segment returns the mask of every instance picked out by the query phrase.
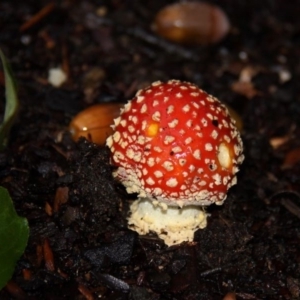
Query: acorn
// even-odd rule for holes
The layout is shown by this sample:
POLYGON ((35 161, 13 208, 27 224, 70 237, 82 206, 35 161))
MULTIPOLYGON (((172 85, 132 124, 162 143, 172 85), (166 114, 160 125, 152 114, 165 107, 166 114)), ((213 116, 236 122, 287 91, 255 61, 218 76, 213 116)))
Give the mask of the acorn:
POLYGON ((73 140, 77 141, 80 137, 84 137, 92 142, 100 145, 104 145, 106 139, 113 131, 111 127, 113 121, 120 113, 120 108, 124 105, 119 103, 102 103, 93 105, 78 113, 72 120, 69 126, 69 130, 72 136, 73 140))
POLYGON ((228 34, 230 27, 229 19, 223 10, 217 6, 203 2, 183 2, 169 5, 161 9, 156 16, 153 25, 153 30, 159 35, 170 41, 182 44, 200 44, 205 45, 219 42, 228 34))

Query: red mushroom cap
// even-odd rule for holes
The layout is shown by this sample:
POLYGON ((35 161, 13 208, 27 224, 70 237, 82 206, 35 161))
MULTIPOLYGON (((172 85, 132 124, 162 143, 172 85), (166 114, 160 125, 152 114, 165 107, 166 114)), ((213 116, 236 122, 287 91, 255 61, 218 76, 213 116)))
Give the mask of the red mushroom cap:
POLYGON ((235 183, 238 166, 244 159, 242 154, 243 148, 242 142, 234 121, 230 116, 226 107, 217 99, 190 83, 171 80, 166 83, 156 82, 149 87, 139 91, 133 99, 126 104, 119 117, 115 119, 114 134, 106 140, 112 154, 112 163, 118 167, 114 174, 125 186, 129 193, 138 193, 140 197, 147 197, 151 199, 161 201, 169 205, 177 205, 181 206, 190 204, 207 205, 213 203, 222 204, 226 197, 227 190, 235 183))

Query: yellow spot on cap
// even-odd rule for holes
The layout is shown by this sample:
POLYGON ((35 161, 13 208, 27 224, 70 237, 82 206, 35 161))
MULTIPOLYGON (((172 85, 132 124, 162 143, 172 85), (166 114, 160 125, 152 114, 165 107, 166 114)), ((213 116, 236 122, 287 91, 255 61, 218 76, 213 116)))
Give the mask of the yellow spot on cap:
POLYGON ((146 129, 146 135, 150 137, 152 137, 156 136, 159 130, 159 123, 153 122, 154 123, 150 123, 148 127, 146 129))

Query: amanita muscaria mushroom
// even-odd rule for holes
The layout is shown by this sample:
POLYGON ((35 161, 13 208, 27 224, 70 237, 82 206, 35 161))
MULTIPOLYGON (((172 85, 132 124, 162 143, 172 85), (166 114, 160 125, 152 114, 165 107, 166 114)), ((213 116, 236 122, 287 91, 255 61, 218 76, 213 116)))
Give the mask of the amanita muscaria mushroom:
POLYGON ((117 168, 113 175, 124 184, 128 193, 138 193, 138 198, 131 206, 131 214, 129 218, 129 227, 141 234, 145 234, 152 230, 169 245, 177 244, 183 241, 192 241, 194 233, 197 229, 206 227, 206 215, 204 207, 214 203, 220 206, 224 202, 228 189, 236 183, 236 174, 238 170, 238 166, 244 160, 242 142, 234 121, 229 114, 227 108, 218 100, 193 84, 176 80, 171 80, 165 83, 155 82, 150 86, 137 92, 136 96, 124 106, 119 117, 114 120, 114 133, 106 140, 112 154, 112 162, 117 168))

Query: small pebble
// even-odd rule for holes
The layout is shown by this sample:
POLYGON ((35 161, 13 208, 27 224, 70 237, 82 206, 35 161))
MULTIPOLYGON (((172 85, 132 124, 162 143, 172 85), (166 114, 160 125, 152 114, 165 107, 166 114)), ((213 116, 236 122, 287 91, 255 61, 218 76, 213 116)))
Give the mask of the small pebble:
POLYGON ((51 85, 55 87, 59 87, 67 80, 67 76, 64 71, 60 68, 53 68, 49 70, 48 81, 51 85))

